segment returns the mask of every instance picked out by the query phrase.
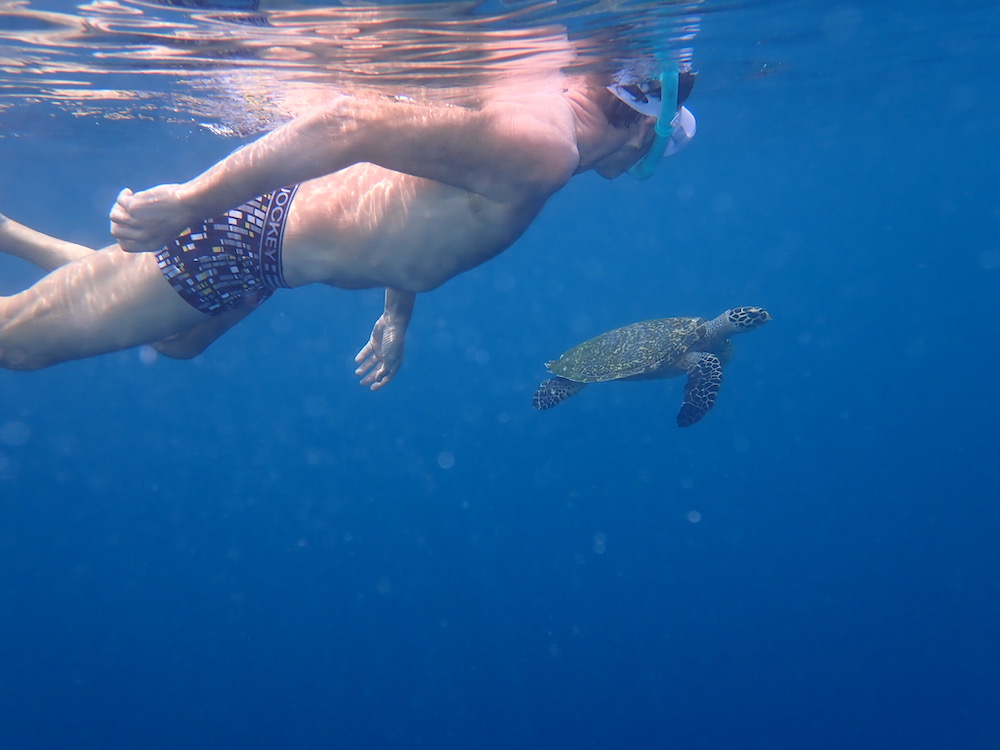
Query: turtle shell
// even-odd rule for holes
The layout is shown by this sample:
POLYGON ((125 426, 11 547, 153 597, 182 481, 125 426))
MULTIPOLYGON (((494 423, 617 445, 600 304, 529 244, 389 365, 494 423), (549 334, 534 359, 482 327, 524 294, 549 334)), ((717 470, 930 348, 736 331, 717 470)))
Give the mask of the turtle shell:
POLYGON ((705 334, 704 319, 691 317, 671 317, 638 322, 607 332, 573 347, 565 352, 556 360, 547 363, 546 367, 552 373, 574 381, 588 383, 602 382, 626 378, 663 377, 680 374, 676 362, 705 334))

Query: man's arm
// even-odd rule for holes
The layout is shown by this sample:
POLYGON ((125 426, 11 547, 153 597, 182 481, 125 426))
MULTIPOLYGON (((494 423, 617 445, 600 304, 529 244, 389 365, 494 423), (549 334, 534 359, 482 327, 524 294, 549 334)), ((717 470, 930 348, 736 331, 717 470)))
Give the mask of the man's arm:
POLYGON ((402 365, 406 330, 412 317, 416 294, 386 288, 384 312, 376 322, 369 341, 355 357, 355 362, 359 364, 355 374, 362 377, 360 384, 375 391, 385 386, 392 378, 402 365))
POLYGON ((342 96, 292 121, 239 150, 186 184, 161 186, 136 194, 124 189, 111 213, 112 232, 126 251, 150 251, 158 249, 185 227, 207 216, 212 216, 277 187, 295 184, 366 161, 391 170, 448 184, 498 200, 521 200, 527 193, 546 197, 564 185, 579 164, 573 113, 561 96, 535 94, 508 101, 494 101, 477 110, 462 107, 425 105, 383 97, 360 99, 342 96))

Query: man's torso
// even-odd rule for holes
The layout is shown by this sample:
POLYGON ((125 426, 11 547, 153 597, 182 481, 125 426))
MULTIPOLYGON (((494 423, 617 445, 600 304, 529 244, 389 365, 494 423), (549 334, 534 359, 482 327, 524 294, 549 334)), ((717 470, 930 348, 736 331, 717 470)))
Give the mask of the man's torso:
POLYGON ((497 255, 519 238, 545 202, 538 197, 512 202, 502 202, 447 185, 382 169, 368 163, 301 184, 287 226, 283 252, 285 276, 290 286, 320 282, 344 288, 388 287, 415 292, 427 291, 497 255))

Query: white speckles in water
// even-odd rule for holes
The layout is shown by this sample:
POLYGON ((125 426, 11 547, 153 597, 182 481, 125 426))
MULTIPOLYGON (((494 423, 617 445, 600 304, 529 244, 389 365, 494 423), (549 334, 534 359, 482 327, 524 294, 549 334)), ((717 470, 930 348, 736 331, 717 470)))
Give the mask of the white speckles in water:
POLYGON ((734 205, 734 200, 731 194, 722 192, 715 195, 710 202, 712 212, 718 215, 728 214, 732 212, 734 205))
POLYGON ((603 554, 606 550, 607 539, 606 534, 599 532, 594 535, 592 549, 597 554, 603 554))
POLYGON ((980 253, 979 258, 980 265, 983 270, 992 271, 1000 269, 1000 249, 992 248, 983 251, 980 253))
POLYGON ((26 444, 31 438, 31 428, 23 422, 12 420, 0 426, 0 444, 11 447, 20 447, 26 444))
POLYGON ((138 348, 138 357, 141 364, 148 366, 153 365, 156 361, 158 357, 158 354, 152 346, 144 345, 138 348))
POLYGON ((451 469, 455 464, 455 458, 454 454, 448 451, 443 451, 438 454, 437 461, 439 466, 443 469, 451 469))

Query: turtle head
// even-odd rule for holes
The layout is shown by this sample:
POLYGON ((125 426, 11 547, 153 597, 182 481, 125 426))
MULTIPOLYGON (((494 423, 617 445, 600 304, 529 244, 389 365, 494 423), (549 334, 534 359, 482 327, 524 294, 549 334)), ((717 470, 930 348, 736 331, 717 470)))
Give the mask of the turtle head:
POLYGON ((753 306, 743 306, 730 309, 725 314, 730 324, 735 332, 744 332, 758 328, 772 319, 770 315, 764 308, 753 306))

